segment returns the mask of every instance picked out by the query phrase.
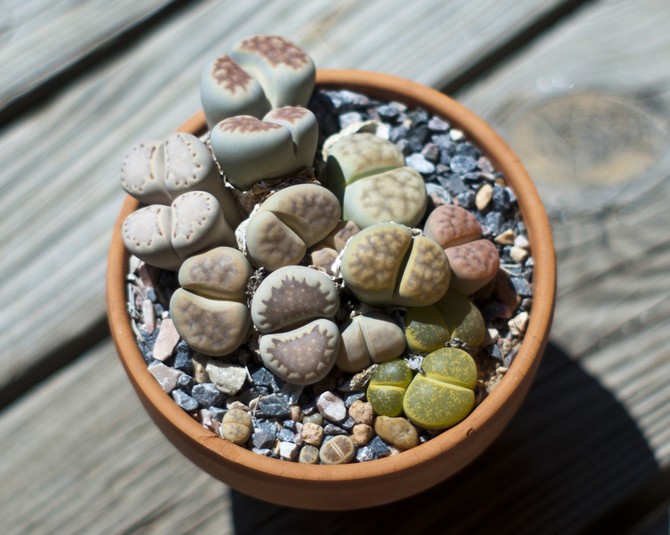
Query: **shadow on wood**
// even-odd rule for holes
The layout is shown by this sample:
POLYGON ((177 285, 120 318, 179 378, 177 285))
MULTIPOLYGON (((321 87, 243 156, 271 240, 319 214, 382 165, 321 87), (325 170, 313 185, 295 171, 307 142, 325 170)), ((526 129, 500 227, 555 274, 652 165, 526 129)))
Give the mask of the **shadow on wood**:
MULTIPOLYGON (((534 384, 519 413, 493 446, 467 468, 449 480, 423 493, 403 501, 376 508, 350 512, 319 512, 285 508, 262 502, 233 491, 232 496, 234 522, 237 534, 304 533, 372 533, 384 528, 390 533, 475 533, 575 533, 608 515, 608 510, 626 498, 627 489, 636 488, 661 473, 652 451, 633 420, 611 393, 589 375, 555 344, 550 343, 534 384)), ((629 526, 619 525, 622 529, 634 527, 643 518, 631 518, 629 526)), ((352 493, 366 492, 364 488, 351 488, 352 493)), ((649 511, 635 511, 642 516, 649 511)))

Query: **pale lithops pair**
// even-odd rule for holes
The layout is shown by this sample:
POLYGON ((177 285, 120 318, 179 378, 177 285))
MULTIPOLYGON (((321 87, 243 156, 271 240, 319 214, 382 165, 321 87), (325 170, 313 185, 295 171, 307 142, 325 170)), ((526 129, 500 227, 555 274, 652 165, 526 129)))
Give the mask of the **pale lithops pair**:
POLYGON ((427 219, 424 228, 424 233, 444 248, 452 271, 450 289, 466 295, 471 295, 494 279, 499 267, 499 252, 493 243, 486 239, 480 239, 482 233, 481 226, 473 215, 465 209, 455 205, 444 204, 433 210, 427 219))
POLYGON ((426 189, 421 175, 413 169, 404 165, 404 157, 399 148, 389 141, 370 133, 356 133, 341 138, 328 149, 323 179, 325 183, 341 200, 343 208, 343 217, 356 223, 361 229, 382 222, 395 222, 412 227, 418 224, 425 212, 427 204, 426 189))
POLYGON ((259 35, 242 40, 229 54, 216 58, 203 71, 200 84, 201 98, 207 121, 210 127, 227 118, 239 115, 249 115, 260 119, 272 109, 287 106, 306 106, 313 90, 315 79, 315 67, 312 58, 294 44, 279 36, 259 35))
POLYGON ((278 191, 267 198, 256 212, 251 216, 246 227, 246 246, 248 254, 255 264, 270 270, 299 263, 305 255, 308 248, 320 241, 332 231, 340 221, 340 205, 336 197, 325 188, 317 184, 298 184, 278 191))
POLYGON ((332 319, 339 310, 339 293, 333 281, 322 272, 303 266, 286 266, 275 271, 262 281, 256 290, 251 303, 251 317, 255 326, 262 334, 259 339, 259 353, 267 368, 284 380, 296 384, 312 384, 324 378, 331 371, 337 356, 340 343, 339 329, 332 319))

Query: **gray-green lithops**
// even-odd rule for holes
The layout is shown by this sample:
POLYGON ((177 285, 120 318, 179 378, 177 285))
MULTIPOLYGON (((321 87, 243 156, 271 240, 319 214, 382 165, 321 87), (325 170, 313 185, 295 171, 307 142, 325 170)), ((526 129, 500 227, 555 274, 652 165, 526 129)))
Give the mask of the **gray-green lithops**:
POLYGON ((305 255, 307 248, 322 240, 339 222, 341 213, 339 203, 334 195, 324 187, 316 184, 299 184, 278 191, 266 199, 257 212, 249 219, 246 229, 246 245, 250 258, 258 265, 270 270, 275 270, 281 267, 299 263, 305 255))
POLYGON ((411 370, 403 359, 396 359, 380 364, 373 372, 367 391, 367 397, 377 415, 381 415, 394 417, 402 414, 403 408, 403 401, 406 391, 412 380, 413 375, 411 370))
POLYGON ((380 223, 367 228, 350 239, 342 253, 341 264, 341 273, 346 286, 363 302, 374 305, 423 306, 433 304, 445 294, 449 285, 450 277, 449 263, 443 249, 434 241, 424 236, 414 234, 406 227, 393 223, 380 223))
POLYGON ((467 416, 474 406, 475 397, 474 392, 477 381, 477 367, 471 356, 463 350, 455 348, 441 348, 427 355, 422 362, 423 372, 416 375, 407 389, 403 401, 403 409, 406 416, 415 424, 425 429, 438 430, 453 426, 467 416))
POLYGON ((377 312, 371 312, 364 315, 358 315, 345 324, 341 334, 341 341, 339 353, 335 365, 340 369, 347 372, 358 372, 373 363, 379 363, 394 359, 400 356, 405 350, 405 341, 403 330, 387 315, 377 312))
POLYGON ((259 339, 259 353, 267 368, 282 379, 290 383, 302 385, 315 383, 324 378, 330 371, 334 365, 339 347, 340 339, 339 331, 335 323, 326 319, 317 319, 307 324, 288 332, 261 335, 259 339))
POLYGON ((255 326, 263 333, 273 332, 277 330, 320 317, 331 318, 336 314, 339 308, 339 296, 336 286, 328 276, 317 270, 302 266, 286 266, 275 271, 268 275, 257 288, 251 303, 251 316, 255 326))
POLYGON ((222 120, 237 115, 249 115, 260 118, 271 109, 286 106, 306 106, 314 86, 315 76, 315 67, 310 57, 295 45, 281 37, 260 35, 248 38, 239 43, 231 52, 212 61, 204 70, 200 82, 201 99, 207 120, 210 127, 222 120))
POLYGON ((184 287, 175 290, 170 302, 170 311, 175 327, 184 340, 194 349, 204 354, 215 356, 224 356, 238 348, 247 338, 251 325, 251 317, 246 302, 246 288, 251 272, 251 267, 245 257, 237 250, 227 247, 219 247, 189 259, 181 266, 178 277, 184 287))
POLYGON ((357 133, 341 138, 329 148, 323 178, 326 184, 342 201, 344 218, 354 221, 361 229, 380 222, 391 221, 411 226, 416 225, 424 215, 427 204, 427 197, 424 182, 418 172, 409 167, 405 167, 402 152, 392 142, 368 133, 357 133))
POLYGON ((224 172, 227 181, 238 189, 247 190, 260 180, 272 180, 298 173, 312 165, 315 153, 318 134, 318 127, 313 113, 305 108, 295 107, 283 107, 271 111, 262 119, 247 115, 238 115, 225 119, 214 126, 211 131, 211 144, 213 153, 224 172))
POLYGON ((235 245, 235 237, 232 229, 225 219, 220 204, 214 196, 204 191, 192 191, 178 196, 169 207, 161 205, 152 205, 139 209, 128 216, 123 223, 122 236, 125 245, 132 254, 152 265, 162 268, 176 270, 185 259, 199 252, 221 245, 235 245))

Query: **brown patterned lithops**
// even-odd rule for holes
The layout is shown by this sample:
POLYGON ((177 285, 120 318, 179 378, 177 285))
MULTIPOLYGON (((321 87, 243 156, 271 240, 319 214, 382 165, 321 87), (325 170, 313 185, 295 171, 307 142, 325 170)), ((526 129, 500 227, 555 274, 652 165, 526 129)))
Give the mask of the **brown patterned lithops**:
POLYGON ((332 318, 337 312, 339 308, 339 299, 336 286, 328 276, 317 270, 302 266, 287 266, 271 273, 257 288, 251 304, 251 316, 255 326, 263 333, 273 332, 283 328, 321 317, 326 318, 332 318))
POLYGON ((379 222, 391 221, 412 226, 419 222, 426 210, 427 198, 425 186, 422 178, 414 169, 404 166, 404 159, 401 151, 389 141, 368 133, 357 133, 342 138, 333 144, 328 150, 323 178, 328 187, 342 200, 344 218, 354 221, 361 229, 379 222))
POLYGON ((441 247, 435 242, 424 236, 414 236, 411 230, 401 225, 393 223, 380 223, 367 228, 354 236, 347 244, 342 254, 341 263, 341 274, 347 287, 363 302, 374 305, 389 306, 424 306, 432 304, 441 298, 447 290, 450 278, 450 272, 448 260, 441 247))
POLYGON ((251 324, 250 314, 246 302, 246 288, 251 272, 251 267, 245 257, 237 250, 227 247, 219 247, 188 259, 179 269, 179 280, 183 287, 174 292, 170 302, 170 311, 175 327, 184 340, 195 350, 208 355, 221 356, 228 354, 236 349, 244 342, 249 332, 251 324))
POLYGON ((335 196, 324 187, 314 184, 302 184, 285 188, 270 196, 261 206, 260 210, 250 218, 246 230, 246 244, 249 255, 255 264, 270 270, 275 270, 281 267, 299 263, 308 248, 324 238, 336 226, 340 219, 340 206, 335 196))
POLYGON ((288 332, 262 335, 259 339, 259 353, 267 368, 282 379, 290 383, 303 385, 315 383, 324 378, 333 367, 338 352, 340 340, 339 330, 334 322, 326 319, 317 319, 301 327, 288 332))

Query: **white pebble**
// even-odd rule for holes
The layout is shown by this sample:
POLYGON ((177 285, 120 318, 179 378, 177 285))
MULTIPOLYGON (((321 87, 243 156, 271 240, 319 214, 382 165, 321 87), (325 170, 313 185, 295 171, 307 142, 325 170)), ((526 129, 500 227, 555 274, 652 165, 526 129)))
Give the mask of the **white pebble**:
POLYGON ((209 359, 206 366, 206 370, 212 383, 214 383, 219 390, 225 394, 230 395, 236 394, 243 386, 247 378, 247 368, 226 362, 217 361, 216 359, 209 359))
POLYGON ((163 361, 170 357, 175 347, 179 341, 180 337, 171 319, 167 318, 161 322, 160 330, 155 343, 153 351, 153 358, 163 361))
POLYGON ((324 418, 332 422, 343 422, 347 416, 347 410, 343 400, 333 393, 329 391, 325 391, 317 399, 316 404, 319 411, 324 418))
POLYGON ((508 326, 510 331, 513 335, 518 336, 525 333, 529 320, 529 313, 524 311, 508 321, 508 326))
POLYGON ((514 242, 514 246, 519 248, 528 249, 530 244, 526 236, 522 234, 520 234, 515 238, 514 242))
POLYGON ((299 447, 295 444, 290 442, 284 441, 286 442, 280 442, 279 449, 279 454, 281 458, 285 460, 293 461, 297 458, 299 451, 299 447))
POLYGON ((528 257, 528 250, 520 247, 512 246, 509 252, 510 256, 515 262, 519 263, 523 263, 528 257))

